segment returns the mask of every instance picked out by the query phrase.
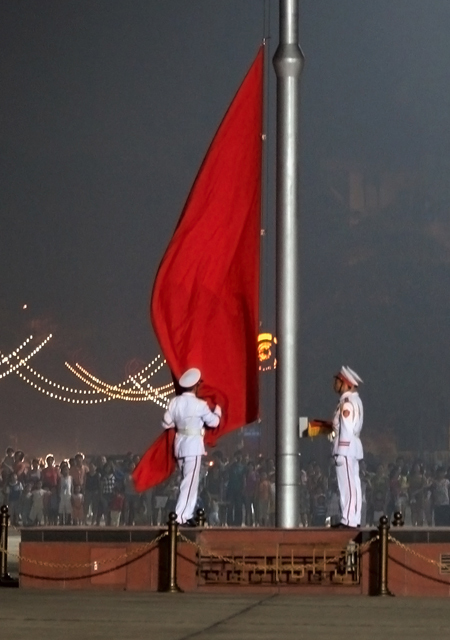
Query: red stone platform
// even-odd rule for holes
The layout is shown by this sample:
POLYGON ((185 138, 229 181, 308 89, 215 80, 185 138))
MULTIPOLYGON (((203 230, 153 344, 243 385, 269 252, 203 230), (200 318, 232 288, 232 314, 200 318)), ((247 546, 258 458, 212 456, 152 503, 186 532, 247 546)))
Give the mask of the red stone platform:
MULTIPOLYGON (((376 530, 358 532, 319 528, 289 530, 261 528, 219 528, 189 529, 181 528, 182 537, 178 544, 178 586, 187 592, 244 593, 289 593, 366 595, 375 593, 378 579, 378 542, 370 542, 377 534, 376 530)), ((21 529, 20 585, 24 588, 79 589, 164 590, 168 576, 168 537, 163 537, 156 543, 151 542, 165 533, 165 529, 147 527, 117 528, 95 527, 38 527, 21 529)), ((391 533, 406 549, 391 542, 389 546, 389 588, 396 595, 450 595, 450 572, 443 572, 441 567, 428 563, 415 553, 437 562, 450 560, 450 529, 391 528, 391 533)))

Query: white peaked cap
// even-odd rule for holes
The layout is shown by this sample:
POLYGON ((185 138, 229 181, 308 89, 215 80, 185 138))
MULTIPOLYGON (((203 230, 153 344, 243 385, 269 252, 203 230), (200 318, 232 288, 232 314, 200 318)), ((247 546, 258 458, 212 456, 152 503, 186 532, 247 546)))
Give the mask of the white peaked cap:
POLYGON ((190 388, 194 386, 199 382, 201 377, 201 371, 197 368, 190 368, 181 376, 178 382, 181 387, 186 388, 190 388))
POLYGON ((363 382, 363 381, 357 373, 349 367, 347 366, 342 366, 340 373, 345 379, 353 385, 356 386, 363 382))

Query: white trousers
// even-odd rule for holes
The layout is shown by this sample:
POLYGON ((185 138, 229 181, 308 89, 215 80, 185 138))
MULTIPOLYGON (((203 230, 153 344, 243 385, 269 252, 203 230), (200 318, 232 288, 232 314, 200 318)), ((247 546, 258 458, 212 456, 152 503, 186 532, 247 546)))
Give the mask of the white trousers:
POLYGON ((197 501, 202 456, 189 456, 178 459, 178 465, 182 475, 179 494, 176 507, 177 521, 182 524, 194 517, 194 512, 197 501))
POLYGON ((353 527, 358 527, 361 523, 362 493, 359 472, 359 462, 356 458, 350 457, 339 456, 335 456, 336 472, 340 496, 341 518, 341 523, 353 527))

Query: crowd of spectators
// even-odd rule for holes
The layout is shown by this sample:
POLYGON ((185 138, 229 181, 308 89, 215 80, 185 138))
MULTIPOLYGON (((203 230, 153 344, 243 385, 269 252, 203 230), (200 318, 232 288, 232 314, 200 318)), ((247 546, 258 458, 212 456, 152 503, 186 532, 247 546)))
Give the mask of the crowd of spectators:
MULTIPOLYGON (((45 459, 29 458, 21 451, 8 448, 1 463, 0 504, 8 504, 12 526, 63 525, 104 525, 108 526, 159 525, 167 522, 168 514, 175 509, 179 480, 176 474, 164 483, 143 493, 135 492, 132 474, 140 458, 130 452, 120 457, 91 456, 87 458, 81 453, 58 464, 50 453, 45 459)), ((394 463, 374 465, 370 470, 363 460, 360 464, 363 506, 361 526, 375 526, 383 514, 391 517, 396 510, 402 512, 406 524, 417 526, 450 526, 450 468, 426 464, 419 459, 409 463, 399 457, 394 463)), ((209 526, 275 526, 275 465, 273 459, 257 456, 252 458, 239 449, 230 460, 219 449, 203 460, 198 506, 204 508, 209 526)), ((340 522, 339 495, 334 467, 330 458, 330 464, 321 465, 313 459, 300 471, 299 504, 299 527, 329 526, 340 522)))

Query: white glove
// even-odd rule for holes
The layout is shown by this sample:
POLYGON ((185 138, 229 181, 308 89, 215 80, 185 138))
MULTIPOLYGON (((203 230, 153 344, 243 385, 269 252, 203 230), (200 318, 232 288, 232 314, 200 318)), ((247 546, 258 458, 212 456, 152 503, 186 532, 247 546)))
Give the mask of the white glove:
POLYGON ((214 413, 220 418, 222 415, 222 411, 220 406, 218 405, 217 404, 214 410, 214 413))

